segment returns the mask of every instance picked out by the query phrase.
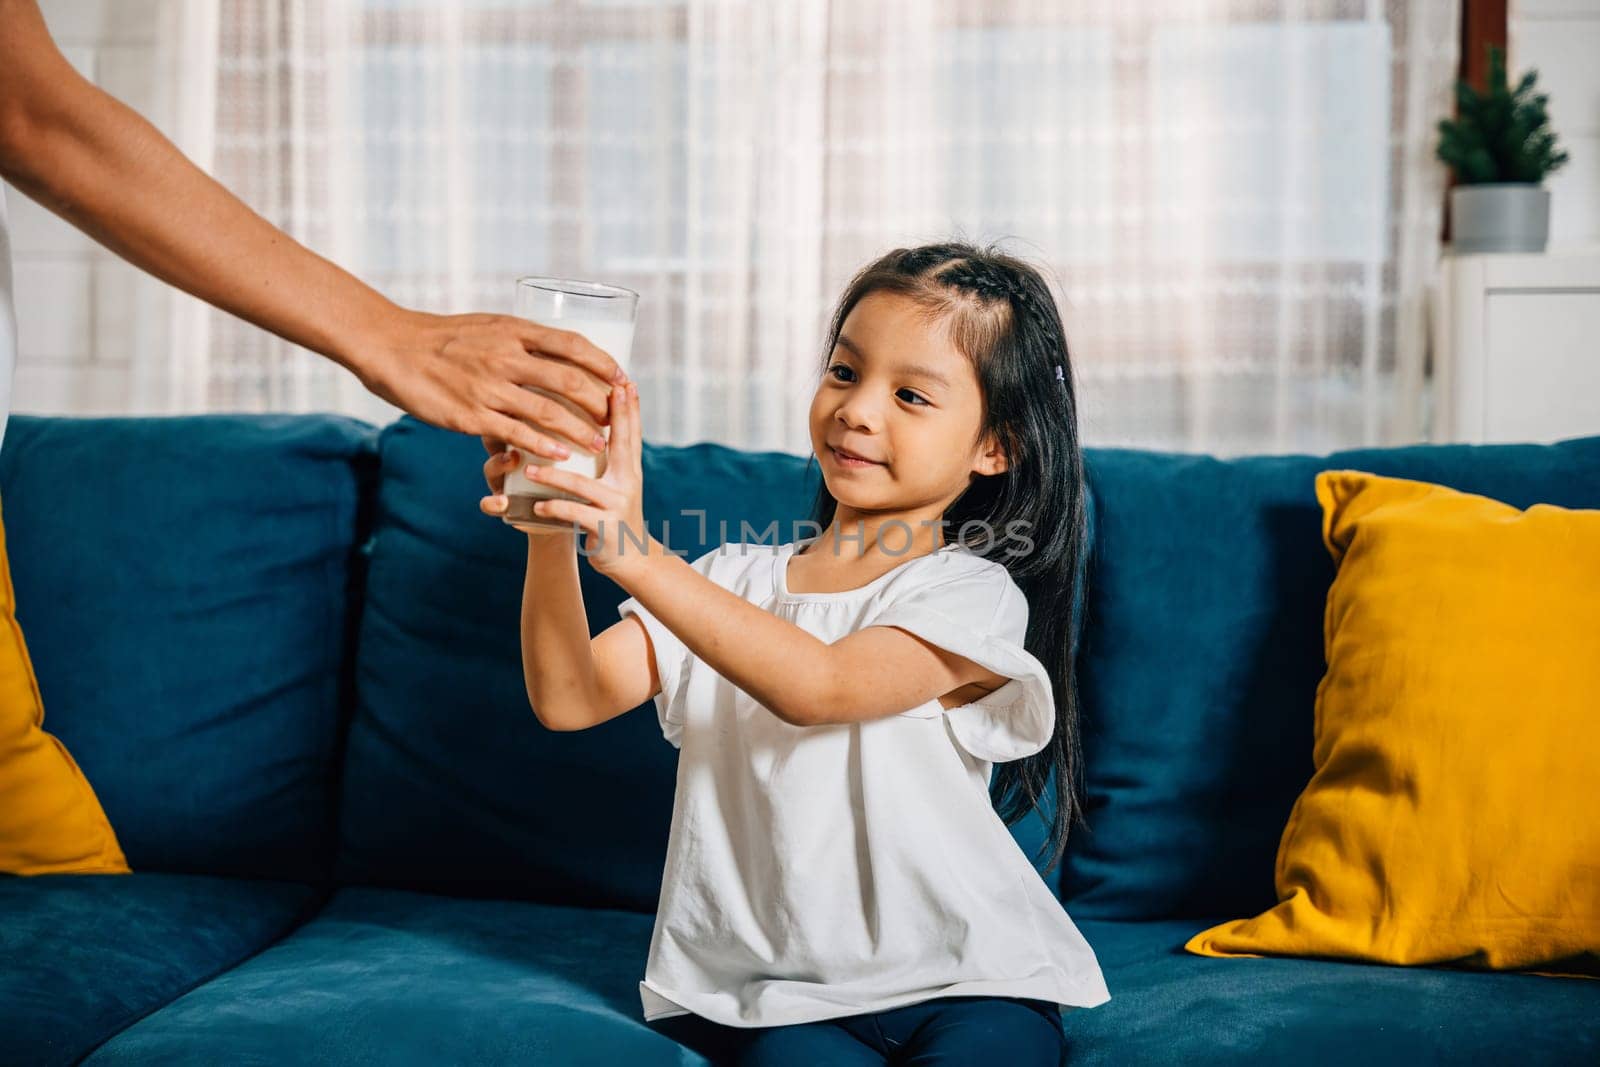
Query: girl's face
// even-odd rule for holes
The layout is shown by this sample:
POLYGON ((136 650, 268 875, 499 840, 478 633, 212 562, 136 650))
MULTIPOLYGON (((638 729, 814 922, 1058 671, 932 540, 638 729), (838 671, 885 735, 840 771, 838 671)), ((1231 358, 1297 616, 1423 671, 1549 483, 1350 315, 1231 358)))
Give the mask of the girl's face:
POLYGON ((975 370, 947 336, 943 320, 928 320, 922 308, 901 294, 876 291, 859 300, 848 315, 812 401, 809 421, 813 447, 830 494, 838 501, 841 520, 858 513, 886 513, 935 522, 967 488, 974 474, 991 475, 1005 470, 1005 460, 991 437, 973 446, 982 421, 983 403, 975 370), (872 465, 846 464, 834 448, 872 460, 872 465))

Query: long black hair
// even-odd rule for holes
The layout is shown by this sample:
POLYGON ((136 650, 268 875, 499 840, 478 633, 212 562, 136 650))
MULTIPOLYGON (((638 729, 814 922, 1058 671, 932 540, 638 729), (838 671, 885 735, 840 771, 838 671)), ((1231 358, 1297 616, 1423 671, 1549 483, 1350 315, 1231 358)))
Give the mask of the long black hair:
MULTIPOLYGON (((966 542, 974 552, 1003 564, 1026 596, 1030 609, 1025 648, 1042 662, 1052 681, 1057 723, 1049 744, 1036 755, 999 765, 991 784, 991 801, 1008 827, 1036 809, 1050 824, 1048 873, 1064 855, 1069 832, 1082 818, 1082 763, 1075 664, 1085 558, 1088 547, 1086 489, 1077 424, 1074 379, 1061 317, 1047 284, 1034 267, 993 247, 981 248, 959 241, 892 250, 860 269, 846 288, 832 317, 822 361, 826 368, 848 313, 870 292, 889 292, 911 298, 933 317, 947 321, 953 343, 974 365, 983 400, 984 417, 974 444, 993 432, 1008 458, 1005 472, 979 477, 944 513, 945 529, 961 530, 966 522, 983 532, 983 543, 966 542), (1019 529, 1033 542, 1031 550, 1019 552, 1015 543, 995 533, 1019 529), (1054 774, 1054 818, 1047 817, 1041 804, 1054 774)), ((821 530, 831 525, 838 505, 820 477, 811 517, 821 530)))

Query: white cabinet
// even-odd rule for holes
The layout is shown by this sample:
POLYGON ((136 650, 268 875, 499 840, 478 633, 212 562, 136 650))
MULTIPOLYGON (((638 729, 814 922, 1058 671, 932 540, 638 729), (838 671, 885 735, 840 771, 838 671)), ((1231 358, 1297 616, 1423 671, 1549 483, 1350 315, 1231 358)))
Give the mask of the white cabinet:
POLYGON ((1531 254, 1444 254, 1432 314, 1434 366, 1433 440, 1468 442, 1549 442, 1572 437, 1600 434, 1600 249, 1596 248, 1531 254))

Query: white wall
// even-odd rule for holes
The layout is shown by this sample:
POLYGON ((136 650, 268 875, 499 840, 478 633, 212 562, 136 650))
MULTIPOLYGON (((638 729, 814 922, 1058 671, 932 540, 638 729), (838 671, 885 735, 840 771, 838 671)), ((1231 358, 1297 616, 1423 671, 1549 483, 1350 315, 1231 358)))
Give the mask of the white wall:
MULTIPOLYGON (((161 285, 8 185, 6 197, 11 222, 19 353, 12 410, 27 413, 113 414, 127 412, 131 347, 150 316, 160 313, 151 294, 161 285)), ((163 117, 155 113, 155 25, 159 0, 41 0, 41 7, 53 36, 67 58, 81 73, 164 129, 163 117)))
POLYGON ((1508 9, 1507 69, 1512 82, 1529 68, 1538 70, 1537 92, 1548 93, 1550 124, 1570 159, 1545 182, 1551 193, 1551 249, 1600 245, 1600 0, 1511 0, 1508 9))

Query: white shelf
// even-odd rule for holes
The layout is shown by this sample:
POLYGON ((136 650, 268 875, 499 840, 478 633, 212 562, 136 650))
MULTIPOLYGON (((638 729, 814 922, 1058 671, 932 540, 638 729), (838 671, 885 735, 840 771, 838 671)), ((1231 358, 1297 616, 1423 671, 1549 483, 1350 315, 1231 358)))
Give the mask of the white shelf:
POLYGON ((1435 363, 1434 440, 1476 443, 1532 441, 1545 442, 1600 433, 1600 246, 1535 254, 1455 254, 1446 249, 1434 298, 1432 321, 1435 363))

